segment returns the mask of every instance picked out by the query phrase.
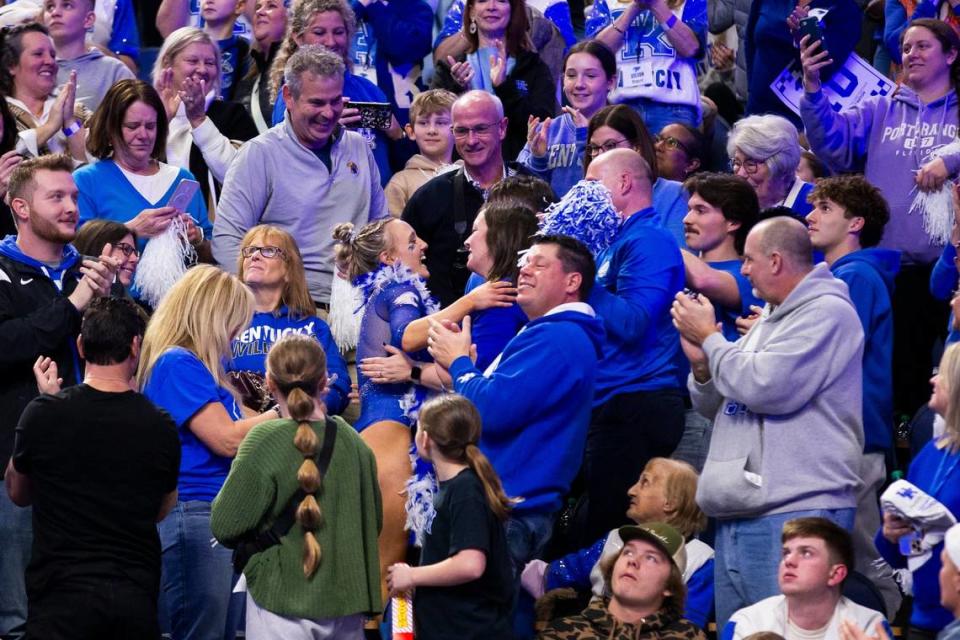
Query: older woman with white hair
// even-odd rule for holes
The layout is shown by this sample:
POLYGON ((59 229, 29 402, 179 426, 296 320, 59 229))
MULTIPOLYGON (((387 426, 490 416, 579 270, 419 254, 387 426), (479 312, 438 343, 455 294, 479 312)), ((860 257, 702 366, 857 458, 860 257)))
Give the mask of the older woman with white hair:
POLYGON ((795 174, 801 158, 801 150, 797 128, 788 120, 778 115, 756 115, 739 120, 729 134, 727 149, 733 173, 746 179, 757 194, 761 210, 781 206, 791 209, 795 216, 801 219, 813 208, 807 201, 807 196, 814 186, 799 179, 795 174))
POLYGON ((240 144, 256 136, 258 132, 252 118, 240 103, 218 100, 221 71, 221 57, 216 43, 207 33, 196 27, 184 27, 176 30, 168 36, 158 54, 152 73, 152 80, 163 100, 169 123, 166 149, 167 163, 190 170, 200 183, 205 202, 209 210, 213 211, 228 168, 235 156, 240 144))

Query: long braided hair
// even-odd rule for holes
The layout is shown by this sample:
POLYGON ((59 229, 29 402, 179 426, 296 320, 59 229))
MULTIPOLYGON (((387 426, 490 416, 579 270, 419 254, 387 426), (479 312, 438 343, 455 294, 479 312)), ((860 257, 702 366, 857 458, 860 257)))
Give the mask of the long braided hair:
POLYGON ((314 459, 319 443, 310 419, 316 408, 314 397, 324 388, 326 373, 326 356, 318 341, 311 337, 298 334, 289 334, 276 342, 270 350, 267 359, 267 374, 279 395, 285 397, 290 416, 298 424, 293 443, 304 457, 296 475, 299 485, 306 495, 297 508, 295 518, 304 531, 303 572, 309 579, 315 572, 321 560, 321 549, 315 533, 320 526, 322 515, 316 496, 321 486, 321 476, 314 459))

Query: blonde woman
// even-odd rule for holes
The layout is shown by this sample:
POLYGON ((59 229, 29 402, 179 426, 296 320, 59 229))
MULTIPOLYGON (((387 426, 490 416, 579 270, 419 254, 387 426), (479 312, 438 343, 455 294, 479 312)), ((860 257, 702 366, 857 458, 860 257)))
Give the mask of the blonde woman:
POLYGON ((313 337, 320 343, 326 355, 329 382, 323 401, 327 414, 339 414, 348 406, 351 382, 345 361, 339 352, 326 322, 317 316, 308 288, 301 255, 294 238, 280 228, 268 225, 258 225, 247 232, 242 241, 237 261, 238 277, 252 290, 255 300, 255 312, 249 327, 232 341, 232 358, 227 366, 231 379, 242 393, 245 405, 260 412, 274 403, 264 383, 267 355, 272 345, 283 335, 294 333, 313 337))
POLYGON ((279 544, 257 544, 244 569, 247 590, 246 637, 251 640, 270 638, 327 638, 362 640, 365 614, 376 615, 382 610, 377 540, 381 522, 381 502, 374 456, 356 433, 342 418, 330 417, 322 410, 327 369, 324 351, 317 341, 305 335, 291 334, 274 343, 267 358, 267 383, 287 419, 271 421, 256 427, 245 437, 225 483, 213 504, 211 525, 215 536, 224 544, 252 543, 265 528, 277 533, 279 544))
MULTIPOLYGON (((509 283, 486 283, 467 296, 467 304, 455 303, 441 312, 425 286, 429 273, 423 261, 427 244, 420 239, 409 224, 399 219, 388 218, 368 224, 354 234, 351 223, 337 225, 333 235, 337 243, 336 256, 338 273, 344 274, 360 289, 364 306, 357 349, 357 361, 409 349, 414 364, 429 365, 430 376, 438 373, 426 351, 427 314, 436 320, 458 322, 473 310, 512 304, 502 300, 511 296, 500 293, 509 289, 509 283)), ((420 369, 417 365, 412 381, 397 382, 382 370, 357 373, 362 412, 354 426, 376 455, 381 491, 384 497, 384 525, 380 540, 380 556, 383 569, 404 560, 407 541, 404 525, 408 518, 405 508, 404 484, 411 475, 409 454, 412 441, 413 414, 427 393, 420 383, 420 369)), ((411 512, 410 525, 420 536, 423 520, 417 516, 430 506, 410 496, 411 512)), ((434 388, 441 387, 440 381, 434 380, 434 388)))
POLYGON ((159 524, 162 551, 161 610, 171 633, 176 639, 220 638, 225 634, 233 575, 230 551, 218 545, 211 546, 210 505, 226 478, 241 441, 253 426, 280 415, 274 408, 256 417, 244 418, 221 362, 229 357, 231 340, 248 325, 254 309, 253 293, 235 277, 209 265, 201 265, 193 268, 170 290, 155 311, 144 336, 137 375, 142 391, 154 404, 168 412, 176 423, 182 444, 178 502, 169 515, 159 524))
POLYGON ((152 73, 152 81, 162 98, 169 121, 169 130, 166 141, 167 163, 190 170, 200 183, 205 202, 213 210, 228 167, 233 160, 240 144, 258 135, 256 127, 251 117, 241 104, 218 99, 221 74, 221 56, 216 42, 203 30, 193 27, 183 27, 170 34, 165 40, 158 54, 152 73))
MULTIPOLYGON (((942 435, 931 440, 910 463, 907 480, 938 501, 956 517, 960 517, 960 422, 960 344, 951 344, 944 352, 938 372, 931 380, 933 390, 928 406, 945 419, 945 429, 942 435)), ((934 635, 954 619, 952 614, 940 604, 940 594, 938 576, 942 564, 940 559, 943 546, 941 542, 932 548, 932 556, 912 572, 914 601, 908 636, 923 637, 934 635)), ((911 523, 890 513, 884 513, 882 528, 875 540, 879 552, 894 569, 907 568, 907 557, 901 554, 900 538, 914 533, 911 523)))

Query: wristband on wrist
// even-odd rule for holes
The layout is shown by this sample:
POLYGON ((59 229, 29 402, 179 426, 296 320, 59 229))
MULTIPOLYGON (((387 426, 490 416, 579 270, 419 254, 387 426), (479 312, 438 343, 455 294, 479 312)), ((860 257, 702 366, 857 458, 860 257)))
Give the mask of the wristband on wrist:
POLYGON ((82 129, 82 125, 78 119, 74 119, 74 121, 68 125, 64 126, 62 130, 65 136, 69 138, 75 134, 82 129))
POLYGON ((678 19, 675 14, 671 14, 667 20, 661 24, 666 32, 671 30, 677 25, 678 19))
POLYGON ((411 368, 410 379, 415 383, 421 383, 422 370, 420 366, 414 365, 411 368))
POLYGON ((625 36, 626 35, 626 31, 620 28, 616 23, 617 22, 612 22, 611 25, 615 31, 619 32, 620 34, 625 36))

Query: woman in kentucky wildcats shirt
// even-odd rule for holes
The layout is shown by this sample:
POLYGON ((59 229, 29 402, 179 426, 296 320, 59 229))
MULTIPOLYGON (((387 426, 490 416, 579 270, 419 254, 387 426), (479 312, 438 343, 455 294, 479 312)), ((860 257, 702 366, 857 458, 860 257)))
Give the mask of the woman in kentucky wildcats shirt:
POLYGON ((706 0, 635 0, 631 2, 620 0, 596 0, 585 31, 617 52, 618 74, 617 82, 610 94, 610 103, 625 103, 637 109, 642 115, 649 130, 660 131, 665 125, 677 122, 698 126, 701 118, 700 98, 695 65, 705 45, 707 25, 706 0))

